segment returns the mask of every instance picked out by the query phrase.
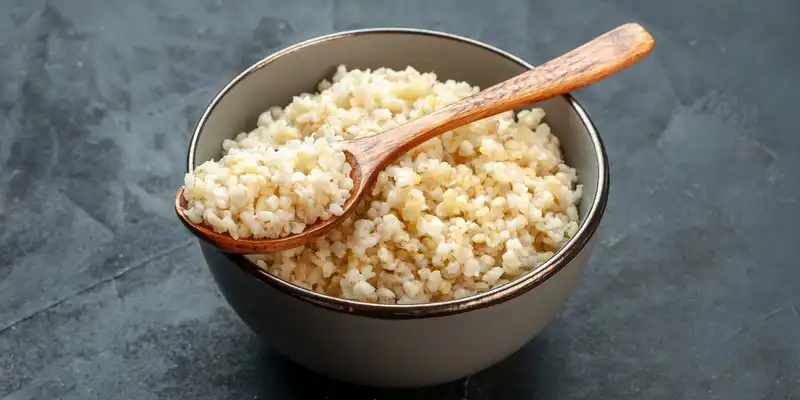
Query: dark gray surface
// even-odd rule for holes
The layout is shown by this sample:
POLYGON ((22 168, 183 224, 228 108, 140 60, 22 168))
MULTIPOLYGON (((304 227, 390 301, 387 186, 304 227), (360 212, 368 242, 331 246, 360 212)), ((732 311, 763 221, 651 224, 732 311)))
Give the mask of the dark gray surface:
POLYGON ((792 173, 800 170, 798 119, 800 60, 800 2, 792 0, 740 1, 711 0, 647 1, 636 0, 460 1, 192 1, 8 0, 0 3, 0 324, 0 397, 9 399, 290 398, 570 399, 800 399, 800 272, 796 258, 800 242, 794 234, 800 190, 792 173), (626 72, 578 93, 606 141, 611 161, 612 193, 601 241, 574 297, 555 322, 517 355, 489 370, 453 384, 416 391, 378 391, 332 382, 281 359, 259 343, 219 297, 195 243, 173 215, 169 204, 181 181, 188 132, 206 103, 235 73, 274 50, 317 35, 354 27, 403 26, 439 29, 485 41, 538 63, 630 19, 643 22, 658 42, 653 56, 626 72))

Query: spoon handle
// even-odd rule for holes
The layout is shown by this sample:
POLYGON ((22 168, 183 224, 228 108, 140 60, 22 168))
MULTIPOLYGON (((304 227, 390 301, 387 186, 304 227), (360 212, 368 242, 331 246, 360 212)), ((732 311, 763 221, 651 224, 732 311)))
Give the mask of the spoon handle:
POLYGON ((650 52, 654 45, 653 37, 639 24, 629 23, 618 27, 565 54, 512 78, 383 134, 372 137, 383 151, 381 155, 374 154, 369 166, 377 169, 393 161, 418 145, 447 131, 496 114, 573 91, 602 79, 629 66, 638 61, 650 52))

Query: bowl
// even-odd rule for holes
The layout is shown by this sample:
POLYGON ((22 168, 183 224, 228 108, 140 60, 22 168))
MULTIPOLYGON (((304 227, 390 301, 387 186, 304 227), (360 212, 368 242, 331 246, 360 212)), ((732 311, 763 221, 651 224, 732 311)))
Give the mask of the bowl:
MULTIPOLYGON (((453 301, 414 305, 383 305, 344 300, 306 290, 272 276, 240 256, 223 252, 201 240, 199 246, 224 298, 243 321, 278 352, 297 363, 326 376, 361 385, 398 388, 421 387, 456 380, 492 366, 521 348, 543 329, 564 306, 587 263, 608 196, 608 166, 604 148, 589 117, 571 96, 562 96, 536 104, 547 112, 546 120, 560 140, 565 160, 578 170, 583 189, 580 210, 581 225, 576 235, 551 259, 519 279, 485 293, 453 301)), ((258 115, 271 106, 288 104, 296 94, 315 91, 318 81, 330 77, 340 63, 350 68, 404 68, 409 65, 422 72, 435 72, 441 80, 461 80, 485 88, 533 67, 513 55, 474 40, 434 31, 390 28, 348 31, 311 39, 278 52, 254 64, 227 84, 202 114, 189 144, 188 171, 209 159, 220 157, 222 141, 255 127, 258 115)))

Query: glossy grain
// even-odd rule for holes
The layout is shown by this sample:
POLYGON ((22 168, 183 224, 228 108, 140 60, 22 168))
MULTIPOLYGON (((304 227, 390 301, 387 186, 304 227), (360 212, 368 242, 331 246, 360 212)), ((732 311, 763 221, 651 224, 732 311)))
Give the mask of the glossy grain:
POLYGON ((355 184, 350 197, 344 206, 345 212, 340 216, 312 224, 302 233, 276 239, 235 239, 225 233, 217 233, 205 226, 193 224, 183 212, 186 205, 182 188, 178 190, 175 200, 175 209, 182 222, 197 236, 216 247, 230 253, 264 253, 280 251, 303 245, 333 230, 350 215, 375 181, 380 171, 415 147, 443 133, 478 120, 536 102, 564 94, 598 81, 631 65, 643 58, 652 50, 654 43, 652 36, 639 24, 629 23, 612 30, 577 48, 557 58, 418 119, 378 135, 360 138, 345 142, 345 152, 348 161, 353 167, 352 177, 355 184))

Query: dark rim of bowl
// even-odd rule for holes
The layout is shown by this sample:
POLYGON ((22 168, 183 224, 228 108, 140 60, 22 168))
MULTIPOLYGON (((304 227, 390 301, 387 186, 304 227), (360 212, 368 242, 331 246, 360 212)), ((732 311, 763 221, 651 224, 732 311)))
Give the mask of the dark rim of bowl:
MULTIPOLYGON (((593 143, 598 167, 598 188, 586 217, 576 234, 552 257, 532 271, 506 284, 482 293, 460 299, 441 302, 407 305, 368 303, 338 298, 309 290, 295 285, 270 274, 240 255, 223 253, 231 262, 253 277, 284 293, 306 302, 334 311, 373 318, 390 319, 404 319, 438 317, 484 308, 510 300, 540 285, 567 265, 582 251, 595 233, 604 214, 609 194, 608 162, 604 145, 587 113, 570 94, 563 96, 581 119, 593 143)), ((259 61, 234 78, 218 93, 206 108, 194 129, 188 152, 187 172, 193 170, 195 149, 206 120, 223 97, 246 76, 266 66, 278 58, 303 48, 329 41, 344 39, 354 36, 374 34, 399 34, 431 36, 465 43, 485 49, 530 69, 534 66, 509 53, 479 41, 447 33, 429 30, 405 28, 371 28, 339 32, 310 39, 280 50, 259 61)))

